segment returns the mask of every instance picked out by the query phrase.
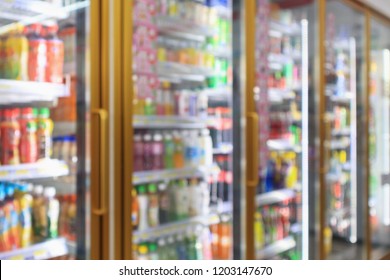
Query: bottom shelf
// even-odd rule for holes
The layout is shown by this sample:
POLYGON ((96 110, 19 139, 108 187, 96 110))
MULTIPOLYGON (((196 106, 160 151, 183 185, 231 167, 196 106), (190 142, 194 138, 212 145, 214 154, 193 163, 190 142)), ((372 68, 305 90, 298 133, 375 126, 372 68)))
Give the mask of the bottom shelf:
POLYGON ((67 243, 65 238, 56 238, 39 243, 28 247, 15 250, 7 252, 0 253, 0 260, 42 260, 60 257, 68 254, 68 248, 67 243))
POLYGON ((256 257, 258 259, 268 259, 277 256, 277 255, 287 251, 294 248, 296 246, 296 242, 292 236, 289 236, 281 240, 279 240, 269 245, 258 251, 257 250, 256 257))

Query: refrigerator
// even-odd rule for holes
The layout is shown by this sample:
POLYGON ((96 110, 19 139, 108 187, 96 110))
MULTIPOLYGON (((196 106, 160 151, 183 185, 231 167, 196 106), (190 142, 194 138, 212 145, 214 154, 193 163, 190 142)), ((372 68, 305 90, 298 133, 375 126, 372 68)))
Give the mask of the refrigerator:
POLYGON ((123 29, 123 69, 123 160, 124 164, 123 183, 123 251, 124 259, 191 259, 233 259, 232 225, 233 221, 233 96, 237 94, 232 87, 232 1, 159 1, 137 0, 133 1, 122 1, 123 22, 117 22, 123 29))
POLYGON ((379 259, 387 252, 383 252, 389 245, 389 196, 389 186, 388 182, 389 166, 388 158, 389 150, 389 141, 388 137, 389 131, 389 76, 388 74, 390 62, 389 49, 389 27, 386 22, 371 15, 370 20, 370 46, 369 53, 370 57, 369 82, 369 104, 370 108, 369 117, 369 156, 370 163, 369 186, 369 226, 371 231, 370 244, 371 259, 379 259))
POLYGON ((309 85, 313 82, 309 81, 309 68, 312 61, 310 57, 309 42, 313 40, 311 25, 313 26, 314 12, 312 0, 299 2, 258 0, 250 2, 245 9, 246 25, 245 41, 246 45, 246 88, 245 92, 246 134, 246 206, 246 259, 309 259, 309 237, 309 138, 311 137, 309 123, 309 85))
POLYGON ((322 226, 320 234, 321 249, 320 258, 335 259, 356 259, 365 258, 366 217, 367 201, 367 138, 365 116, 367 112, 366 99, 366 72, 367 58, 366 49, 365 14, 359 7, 348 1, 323 1, 320 8, 324 14, 321 20, 324 30, 322 41, 321 57, 323 65, 321 92, 322 96, 320 108, 322 119, 319 126, 322 152, 320 175, 320 193, 321 213, 319 217, 322 226))
POLYGON ((108 259, 108 193, 108 149, 108 132, 107 124, 109 108, 107 100, 108 93, 103 61, 106 55, 102 22, 107 19, 102 11, 102 1, 35 1, 16 0, 12 1, 0 1, 1 74, 0 81, 1 137, 0 193, 1 201, 1 220, 2 226, 0 259, 108 259))

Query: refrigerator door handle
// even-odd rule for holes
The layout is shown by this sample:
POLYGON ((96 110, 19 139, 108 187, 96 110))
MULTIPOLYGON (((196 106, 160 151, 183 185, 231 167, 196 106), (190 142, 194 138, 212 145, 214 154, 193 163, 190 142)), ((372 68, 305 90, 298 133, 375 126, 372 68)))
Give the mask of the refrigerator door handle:
POLYGON ((90 111, 92 116, 97 116, 99 120, 100 130, 99 128, 100 134, 99 159, 99 195, 100 201, 98 207, 92 207, 92 213, 98 216, 101 216, 107 213, 108 208, 106 204, 107 186, 107 182, 105 166, 105 162, 108 160, 107 155, 106 141, 107 133, 107 124, 108 114, 105 109, 94 109, 90 111))
POLYGON ((259 171, 258 173, 259 165, 259 150, 258 129, 259 121, 258 114, 254 112, 251 112, 246 114, 247 132, 247 145, 246 149, 247 153, 247 178, 246 183, 248 187, 257 187, 259 180, 259 171))

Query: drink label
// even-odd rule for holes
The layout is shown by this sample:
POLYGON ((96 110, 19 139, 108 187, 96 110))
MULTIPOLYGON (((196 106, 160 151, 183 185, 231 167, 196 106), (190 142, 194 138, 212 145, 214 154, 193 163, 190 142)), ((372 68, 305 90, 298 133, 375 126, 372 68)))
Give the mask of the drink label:
POLYGON ((45 82, 46 70, 45 71, 47 57, 46 59, 47 48, 46 45, 45 40, 41 39, 36 40, 29 40, 29 44, 28 65, 28 77, 30 81, 45 82))

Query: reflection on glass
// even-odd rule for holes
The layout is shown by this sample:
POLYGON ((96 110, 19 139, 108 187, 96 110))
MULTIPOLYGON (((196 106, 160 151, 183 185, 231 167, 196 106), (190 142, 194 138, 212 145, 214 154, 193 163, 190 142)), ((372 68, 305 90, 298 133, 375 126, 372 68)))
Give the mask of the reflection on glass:
POLYGON ((346 252, 343 245, 349 243, 356 243, 361 236, 358 231, 360 218, 362 214, 358 212, 358 204, 361 198, 361 187, 358 182, 362 182, 362 172, 357 173, 358 165, 361 160, 357 155, 362 146, 362 142, 358 136, 358 125, 360 120, 358 116, 358 107, 363 91, 363 77, 362 73, 363 53, 363 43, 362 39, 364 19, 361 14, 338 1, 328 1, 326 15, 326 56, 325 72, 326 87, 325 91, 326 99, 326 133, 328 138, 326 149, 327 166, 326 185, 326 213, 325 248, 328 258, 350 258, 346 254, 351 254, 352 259, 358 257, 356 251, 346 252))
POLYGON ((287 5, 286 1, 266 1, 258 0, 257 5, 256 34, 256 81, 257 89, 255 98, 257 110, 259 116, 260 178, 257 190, 254 232, 256 255, 257 259, 300 259, 308 257, 307 237, 308 219, 307 213, 308 201, 308 65, 308 30, 307 7, 303 6, 287 5))
POLYGON ((390 44, 389 27, 375 20, 371 21, 371 41, 370 58, 371 62, 370 69, 370 107, 369 130, 370 135, 369 139, 370 155, 370 194, 369 198, 370 216, 370 223, 372 234, 373 259, 378 259, 386 252, 379 252, 376 255, 376 249, 380 246, 386 247, 390 246, 390 187, 388 179, 390 174, 389 149, 390 123, 389 125, 390 93, 390 44))

